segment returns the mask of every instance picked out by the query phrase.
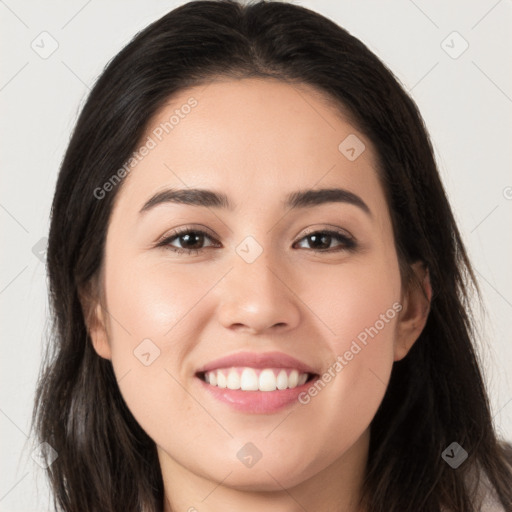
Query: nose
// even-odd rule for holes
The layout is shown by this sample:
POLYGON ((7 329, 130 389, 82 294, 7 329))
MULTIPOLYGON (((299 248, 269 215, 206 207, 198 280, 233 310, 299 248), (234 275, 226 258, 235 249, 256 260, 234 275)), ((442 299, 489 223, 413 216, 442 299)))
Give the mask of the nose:
POLYGON ((267 256, 266 251, 250 264, 236 254, 234 255, 232 269, 223 280, 218 292, 220 305, 217 310, 219 321, 225 328, 255 334, 275 331, 280 333, 296 328, 300 320, 302 303, 295 290, 298 285, 293 269, 285 268, 285 263, 278 263, 267 256))

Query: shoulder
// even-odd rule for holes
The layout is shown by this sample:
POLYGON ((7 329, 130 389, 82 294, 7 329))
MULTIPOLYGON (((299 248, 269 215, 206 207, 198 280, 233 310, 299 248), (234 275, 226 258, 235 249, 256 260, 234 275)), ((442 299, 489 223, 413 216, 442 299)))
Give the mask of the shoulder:
POLYGON ((479 509, 482 512, 507 512, 496 497, 494 493, 487 490, 483 490, 481 498, 481 505, 479 509))
MULTIPOLYGON (((496 490, 481 465, 477 463, 474 463, 465 469, 463 478, 465 490, 472 505, 472 510, 480 512, 511 512, 509 508, 505 508, 498 497, 496 490)), ((451 508, 445 505, 441 505, 440 512, 454 512, 451 508)), ((509 465, 508 458, 508 453, 506 453, 505 461, 507 466, 509 465)), ((509 468, 512 470, 512 466, 509 468)))
POLYGON ((490 482, 485 473, 481 471, 477 479, 474 474, 468 478, 468 487, 473 490, 475 501, 478 504, 477 509, 481 512, 506 512, 496 494, 496 492, 493 486, 490 482))

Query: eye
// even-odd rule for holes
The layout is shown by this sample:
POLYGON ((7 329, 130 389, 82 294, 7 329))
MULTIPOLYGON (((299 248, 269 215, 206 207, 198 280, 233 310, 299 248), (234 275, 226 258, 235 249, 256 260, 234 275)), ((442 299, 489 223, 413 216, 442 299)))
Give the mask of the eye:
POLYGON ((308 234, 296 243, 304 241, 313 246, 310 248, 316 252, 337 252, 343 250, 354 250, 356 247, 356 243, 354 239, 343 233, 331 230, 326 230, 322 231, 315 231, 308 234), (331 243, 333 240, 337 241, 341 244, 334 248, 330 248, 331 243))
POLYGON ((161 241, 157 246, 163 246, 179 254, 184 253, 192 254, 193 253, 198 253, 205 248, 200 246, 203 244, 205 239, 213 239, 209 234, 204 231, 185 228, 183 229, 179 229, 170 236, 161 241), (178 242, 184 246, 181 247, 176 247, 171 244, 175 241, 180 241, 178 242))
MULTIPOLYGON (((203 230, 186 228, 178 230, 158 243, 156 247, 164 247, 179 254, 183 253, 192 254, 196 254, 208 247, 220 247, 219 242, 203 230), (212 240, 215 242, 207 246, 203 246, 206 240, 212 240), (172 244, 178 242, 182 247, 177 247, 172 244)), ((331 230, 325 230, 310 232, 293 245, 302 244, 304 240, 310 245, 309 249, 315 252, 326 252, 330 253, 344 250, 351 251, 356 250, 357 244, 353 238, 343 233, 331 230), (339 245, 334 248, 330 247, 333 241, 337 241, 339 245)))

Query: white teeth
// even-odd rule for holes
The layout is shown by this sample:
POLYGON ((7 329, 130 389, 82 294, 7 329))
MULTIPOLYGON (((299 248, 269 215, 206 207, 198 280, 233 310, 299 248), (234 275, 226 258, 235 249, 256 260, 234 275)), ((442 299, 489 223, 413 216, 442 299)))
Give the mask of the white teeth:
POLYGON ((292 370, 288 378, 289 383, 289 387, 292 388, 297 387, 298 383, 299 374, 297 370, 292 370))
POLYGON ((239 374, 235 369, 231 369, 229 372, 227 379, 227 388, 234 390, 240 389, 241 385, 241 379, 239 374))
POLYGON ((265 369, 260 373, 259 380, 259 390, 264 391, 274 391, 276 388, 276 377, 273 371, 269 369, 265 369))
POLYGON ((204 374, 204 380, 210 385, 233 390, 254 391, 269 391, 282 390, 303 385, 307 381, 308 377, 307 373, 300 372, 296 369, 291 370, 270 368, 261 370, 248 367, 242 368, 226 368, 219 370, 209 371, 204 374))
POLYGON ((226 388, 227 386, 227 381, 225 375, 221 372, 217 372, 217 386, 221 388, 226 388))
POLYGON ((241 385, 241 389, 245 391, 254 390, 258 390, 258 384, 259 384, 257 375, 254 369, 250 368, 245 368, 242 372, 240 381, 241 385))
MULTIPOLYGON (((281 370, 278 375, 277 378, 277 388, 280 390, 286 389, 288 386, 288 378, 287 374, 285 370, 281 370)), ((307 378, 307 374, 305 374, 306 376, 306 380, 307 378)))

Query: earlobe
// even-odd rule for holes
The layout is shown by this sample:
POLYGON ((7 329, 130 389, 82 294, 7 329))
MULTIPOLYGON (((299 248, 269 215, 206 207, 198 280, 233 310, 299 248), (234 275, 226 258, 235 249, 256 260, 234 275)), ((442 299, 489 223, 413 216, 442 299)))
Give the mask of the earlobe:
POLYGON ((413 271, 416 278, 412 281, 404 292, 403 307, 397 323, 395 344, 394 349, 394 362, 403 359, 408 353, 422 332, 426 324, 430 310, 430 305, 432 297, 432 290, 428 268, 423 262, 419 261, 411 265, 413 271))
POLYGON ((111 349, 108 338, 105 317, 99 298, 95 299, 85 292, 81 292, 80 297, 86 327, 94 349, 99 356, 111 360, 111 349))
POLYGON ((101 304, 98 303, 95 308, 94 315, 94 319, 93 319, 89 329, 89 333, 93 346, 98 355, 106 359, 111 359, 111 351, 106 328, 103 311, 101 304))

